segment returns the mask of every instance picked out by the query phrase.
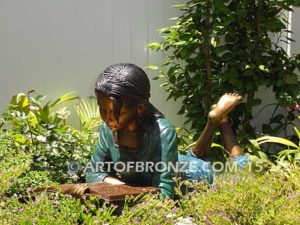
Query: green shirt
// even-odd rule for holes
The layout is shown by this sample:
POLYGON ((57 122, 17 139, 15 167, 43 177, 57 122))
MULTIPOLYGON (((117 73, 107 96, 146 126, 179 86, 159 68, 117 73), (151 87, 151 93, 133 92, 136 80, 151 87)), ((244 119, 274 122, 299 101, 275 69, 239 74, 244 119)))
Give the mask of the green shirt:
POLYGON ((102 182, 106 176, 113 176, 128 184, 134 184, 144 186, 150 186, 159 187, 163 195, 172 198, 174 195, 174 190, 175 182, 173 179, 176 173, 172 170, 163 170, 163 167, 159 167, 158 164, 167 163, 172 163, 174 166, 178 160, 178 149, 177 138, 174 126, 165 118, 157 118, 155 123, 148 127, 141 138, 138 149, 128 149, 115 145, 112 131, 109 128, 105 123, 101 126, 98 143, 87 167, 86 182, 102 182), (125 163, 125 165, 129 165, 128 162, 133 163, 139 162, 144 166, 139 168, 131 166, 125 169, 120 162, 125 163), (155 166, 151 167, 149 162, 153 162, 155 166), (156 166, 161 169, 156 170, 156 166), (115 170, 113 166, 117 166, 115 170), (106 162, 107 164, 101 163, 102 162, 106 162))

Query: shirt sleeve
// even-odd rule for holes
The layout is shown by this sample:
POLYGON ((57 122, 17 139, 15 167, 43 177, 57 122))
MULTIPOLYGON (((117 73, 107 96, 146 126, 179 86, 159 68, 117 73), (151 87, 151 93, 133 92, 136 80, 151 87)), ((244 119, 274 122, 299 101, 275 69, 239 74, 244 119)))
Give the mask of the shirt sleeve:
POLYGON ((167 197, 173 198, 174 196, 174 192, 175 182, 173 178, 175 177, 175 172, 174 167, 175 167, 178 160, 178 145, 176 132, 174 127, 167 127, 162 130, 160 134, 161 152, 161 160, 162 164, 166 165, 164 170, 159 171, 155 171, 154 173, 152 185, 160 188, 163 196, 164 198, 167 197), (171 165, 175 166, 173 167, 169 166, 171 165))
POLYGON ((103 182, 103 181, 105 177, 109 176, 109 174, 107 171, 106 167, 104 166, 104 162, 112 161, 111 160, 111 159, 107 141, 108 136, 107 133, 106 128, 104 123, 101 127, 99 135, 98 143, 96 144, 94 152, 86 168, 87 171, 86 176, 86 182, 88 183, 99 182, 103 182))

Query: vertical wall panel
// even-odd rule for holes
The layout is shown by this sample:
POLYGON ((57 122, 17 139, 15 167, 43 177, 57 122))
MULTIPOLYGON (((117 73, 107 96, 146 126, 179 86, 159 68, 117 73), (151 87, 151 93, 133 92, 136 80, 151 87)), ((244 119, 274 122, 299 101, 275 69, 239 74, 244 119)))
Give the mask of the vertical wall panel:
MULTIPOLYGON (((168 118, 177 126, 181 126, 182 125, 184 121, 183 117, 176 114, 179 110, 181 105, 181 101, 179 98, 176 102, 172 99, 170 99, 170 100, 166 102, 165 109, 165 113, 168 118)), ((177 8, 171 7, 172 5, 181 4, 187 1, 177 0, 175 1, 165 1, 165 17, 166 25, 164 26, 169 26, 174 24, 174 21, 170 21, 169 19, 176 16, 180 15, 182 12, 177 8)))
POLYGON ((130 25, 129 4, 129 0, 111 0, 113 4, 112 5, 112 11, 111 16, 113 31, 113 44, 112 48, 113 52, 113 63, 125 62, 129 62, 130 58, 130 29, 131 23, 130 25))
POLYGON ((77 88, 78 94, 82 96, 93 95, 94 93, 94 83, 97 76, 100 71, 113 62, 113 43, 112 0, 89 0, 89 2, 78 0, 77 11, 77 50, 78 66, 77 71, 78 75, 77 80, 77 88))
POLYGON ((297 42, 292 42, 291 45, 291 54, 293 54, 300 53, 300 8, 294 8, 294 12, 292 16, 292 31, 293 31, 292 35, 292 39, 293 39, 297 42))
POLYGON ((129 56, 129 61, 140 66, 141 68, 145 67, 147 63, 146 58, 147 60, 146 53, 146 48, 145 46, 147 42, 147 12, 147 1, 135 0, 130 0, 129 3, 129 49, 130 47, 129 56), (135 21, 139 21, 138 23, 135 21))
MULTIPOLYGON (((35 88, 40 93, 48 95, 48 100, 70 91, 78 91, 79 96, 86 96, 93 95, 94 82, 99 72, 109 65, 119 62, 132 62, 144 68, 149 64, 155 64, 160 65, 163 60, 163 56, 154 52, 150 52, 145 46, 150 42, 156 41, 160 38, 157 29, 166 25, 166 21, 174 12, 170 5, 181 1, 159 0, 91 0, 87 1, 75 0, 0 0, 0 66, 1 88, 0 109, 2 109, 12 95, 19 92, 24 92, 31 88, 35 88)), ((161 111, 166 112, 165 94, 163 89, 159 87, 160 81, 153 81, 154 72, 148 71, 152 86, 152 95, 151 100, 161 111)), ((175 114, 172 108, 167 114, 175 114)))
MULTIPOLYGON (((147 43, 158 41, 160 37, 156 29, 172 24, 168 18, 178 15, 179 11, 170 7, 188 0, 91 0, 87 1, 73 0, 0 0, 0 110, 2 111, 12 95, 19 92, 24 92, 31 88, 36 88, 40 93, 46 94, 50 100, 68 91, 78 91, 79 96, 87 96, 92 95, 94 82, 99 72, 109 65, 119 62, 131 62, 143 67, 149 64, 160 65, 164 60, 164 56, 144 48, 147 43)), ((147 71, 151 80, 152 90, 151 100, 175 125, 181 125, 182 117, 175 115, 181 102, 164 102, 167 94, 158 86, 163 80, 153 81, 152 79, 156 73, 152 71, 147 71)), ((300 13, 299 8, 296 8, 293 18, 293 38, 297 42, 292 44, 292 53, 298 53, 300 49, 299 45, 300 41, 299 29, 300 13)))
MULTIPOLYGON (((147 7, 148 8, 147 15, 147 28, 148 38, 147 43, 151 43, 159 40, 159 35, 157 31, 160 28, 165 26, 165 5, 164 1, 158 0, 147 0, 147 7)), ((163 88, 160 88, 161 80, 153 80, 154 76, 157 75, 157 71, 146 70, 147 74, 148 74, 151 81, 151 96, 150 100, 161 112, 165 113, 165 92, 163 88)), ((164 57, 163 55, 148 49, 147 50, 147 64, 159 66, 163 63, 164 57)))
POLYGON ((30 6, 23 1, 19 2, 6 0, 0 2, 0 13, 1 17, 0 22, 0 34, 1 32, 0 49, 1 53, 0 57, 0 74, 1 94, 0 107, 7 104, 10 96, 18 92, 23 92, 31 88, 36 88, 40 87, 43 88, 43 80, 41 77, 42 68, 40 67, 41 63, 40 38, 39 32, 40 22, 35 16, 40 14, 39 1, 31 1, 30 6))

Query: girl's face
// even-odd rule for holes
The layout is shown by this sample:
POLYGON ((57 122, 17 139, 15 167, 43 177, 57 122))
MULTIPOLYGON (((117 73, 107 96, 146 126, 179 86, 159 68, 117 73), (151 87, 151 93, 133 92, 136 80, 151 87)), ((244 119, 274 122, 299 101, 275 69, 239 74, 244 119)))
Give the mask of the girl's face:
POLYGON ((99 107, 100 115, 102 119, 113 132, 115 132, 121 130, 135 131, 137 126, 137 124, 138 114, 137 109, 133 108, 134 109, 129 109, 124 106, 122 106, 120 110, 119 121, 117 122, 113 108, 113 103, 111 99, 107 96, 102 95, 97 97, 97 99, 99 107))

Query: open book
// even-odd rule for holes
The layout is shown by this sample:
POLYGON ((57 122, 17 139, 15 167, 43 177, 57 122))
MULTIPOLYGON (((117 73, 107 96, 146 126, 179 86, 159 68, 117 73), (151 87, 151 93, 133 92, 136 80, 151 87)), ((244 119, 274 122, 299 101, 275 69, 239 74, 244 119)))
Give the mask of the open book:
MULTIPOLYGON (((148 193, 155 193, 159 192, 160 189, 155 187, 147 187, 133 186, 124 184, 120 185, 115 185, 107 183, 80 183, 78 184, 63 184, 59 186, 62 192, 63 193, 72 195, 76 197, 83 197, 81 196, 77 195, 76 190, 78 187, 87 186, 86 190, 84 191, 84 195, 88 196, 91 195, 95 195, 102 199, 109 201, 120 201, 124 200, 127 195, 133 196, 137 196, 141 194, 148 193)), ((54 187, 50 187, 48 188, 36 190, 34 191, 40 191, 55 192, 58 190, 54 187)))

